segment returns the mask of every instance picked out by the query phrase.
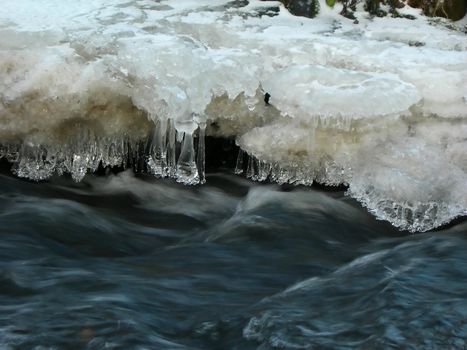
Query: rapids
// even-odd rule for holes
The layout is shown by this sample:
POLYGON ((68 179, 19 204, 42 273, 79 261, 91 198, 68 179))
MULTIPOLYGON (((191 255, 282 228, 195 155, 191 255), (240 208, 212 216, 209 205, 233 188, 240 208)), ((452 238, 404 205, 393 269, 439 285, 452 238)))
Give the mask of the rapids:
POLYGON ((208 173, 206 185, 197 187, 183 186, 169 180, 160 180, 127 171, 105 177, 88 176, 79 184, 66 177, 54 177, 47 183, 31 183, 3 173, 0 178, 0 348, 9 350, 80 349, 304 349, 465 349, 467 336, 467 234, 466 221, 441 231, 413 235, 400 232, 390 225, 376 220, 341 191, 325 192, 312 188, 258 184, 227 173, 208 173))

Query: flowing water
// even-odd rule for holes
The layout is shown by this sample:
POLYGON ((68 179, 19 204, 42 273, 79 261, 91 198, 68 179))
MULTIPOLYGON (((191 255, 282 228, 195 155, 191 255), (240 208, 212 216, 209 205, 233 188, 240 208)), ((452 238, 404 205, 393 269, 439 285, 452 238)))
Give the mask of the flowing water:
POLYGON ((208 174, 207 185, 192 187, 135 175, 129 171, 105 177, 88 176, 80 184, 61 177, 39 185, 6 175, 0 175, 0 281, 0 349, 375 349, 467 349, 467 225, 465 221, 444 230, 414 235, 397 231, 388 224, 376 220, 340 191, 326 192, 318 188, 283 187, 254 183, 226 172, 208 174))

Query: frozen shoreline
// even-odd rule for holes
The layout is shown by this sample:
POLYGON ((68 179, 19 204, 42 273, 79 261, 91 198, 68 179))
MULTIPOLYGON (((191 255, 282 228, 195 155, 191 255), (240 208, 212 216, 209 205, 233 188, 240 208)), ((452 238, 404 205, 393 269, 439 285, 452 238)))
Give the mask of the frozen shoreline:
POLYGON ((322 2, 320 16, 314 19, 291 16, 280 3, 253 1, 245 7, 231 7, 228 1, 134 1, 108 0, 99 2, 42 0, 7 0, 0 10, 0 122, 1 154, 15 163, 16 175, 40 181, 56 173, 70 172, 77 181, 100 166, 122 166, 131 158, 144 157, 154 175, 175 177, 181 182, 193 184, 203 181, 204 155, 203 135, 235 138, 239 146, 250 155, 252 163, 248 176, 258 180, 269 178, 280 183, 310 184, 314 181, 329 185, 348 184, 348 194, 358 200, 376 216, 402 229, 425 232, 467 213, 467 38, 463 33, 432 24, 415 10, 403 9, 417 18, 413 21, 397 18, 370 18, 362 11, 356 11, 359 24, 338 15, 339 8, 330 9, 322 2), (263 99, 266 92, 271 94, 271 105, 265 106, 263 99))

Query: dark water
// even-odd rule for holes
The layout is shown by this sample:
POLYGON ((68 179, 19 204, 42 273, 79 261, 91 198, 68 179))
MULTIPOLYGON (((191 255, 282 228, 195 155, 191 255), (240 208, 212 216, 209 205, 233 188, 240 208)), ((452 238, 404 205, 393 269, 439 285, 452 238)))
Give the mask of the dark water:
POLYGON ((376 221, 340 192, 320 192, 315 189, 284 190, 274 186, 259 185, 227 174, 211 174, 205 187, 188 188, 166 181, 136 178, 128 171, 112 177, 89 177, 79 185, 61 178, 48 183, 34 184, 4 175, 0 176, 0 349, 373 349, 467 349, 467 226, 465 222, 443 231, 414 235, 397 232, 387 225, 376 221))

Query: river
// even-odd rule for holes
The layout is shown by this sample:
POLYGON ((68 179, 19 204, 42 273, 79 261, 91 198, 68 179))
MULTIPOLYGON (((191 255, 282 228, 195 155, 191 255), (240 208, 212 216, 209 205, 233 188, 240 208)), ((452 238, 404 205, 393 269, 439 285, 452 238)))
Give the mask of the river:
POLYGON ((227 172, 209 173, 207 185, 191 187, 126 171, 115 175, 86 177, 80 184, 61 176, 39 184, 15 178, 5 172, 0 177, 0 349, 369 349, 467 349, 467 222, 463 221, 443 230, 419 234, 401 232, 374 218, 340 190, 326 191, 320 188, 288 187, 255 183, 227 172))

